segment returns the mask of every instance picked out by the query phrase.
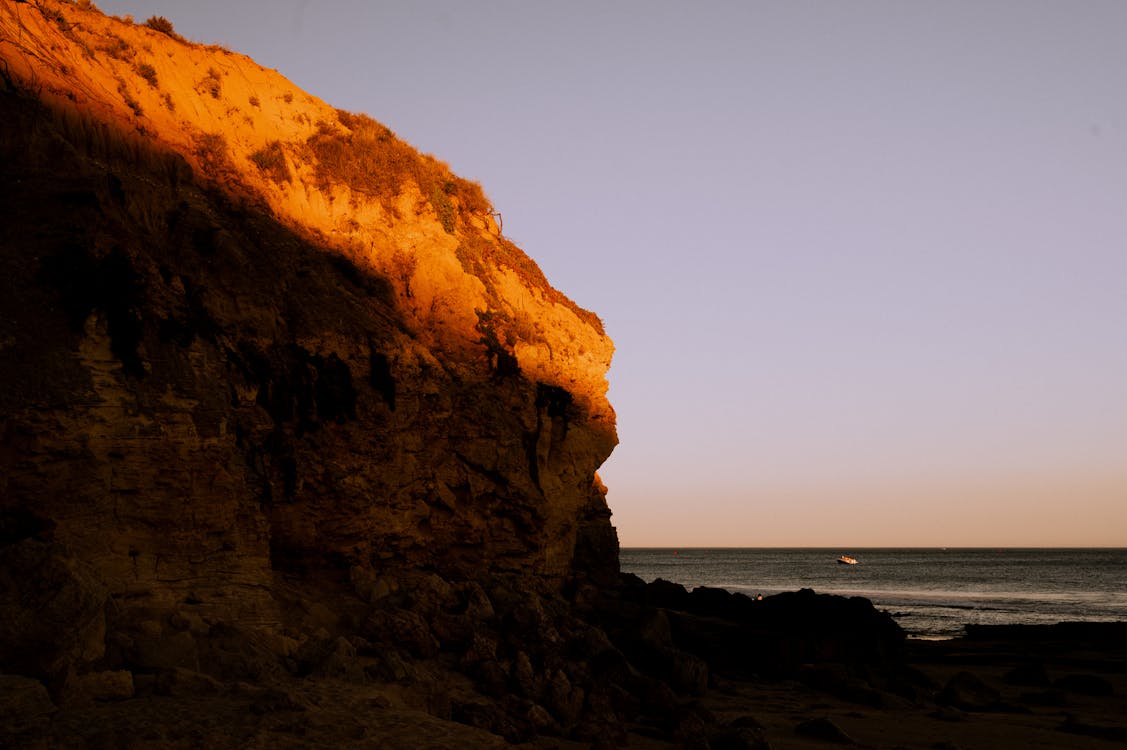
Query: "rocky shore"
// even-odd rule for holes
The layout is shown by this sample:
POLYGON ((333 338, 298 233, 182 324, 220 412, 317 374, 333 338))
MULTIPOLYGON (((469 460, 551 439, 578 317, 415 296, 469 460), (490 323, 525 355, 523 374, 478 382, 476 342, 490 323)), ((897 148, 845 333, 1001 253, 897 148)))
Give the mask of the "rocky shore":
POLYGON ((807 590, 755 600, 737 593, 622 577, 618 584, 553 597, 521 591, 499 581, 453 584, 432 574, 369 586, 324 580, 314 601, 305 588, 292 603, 295 627, 275 636, 200 619, 190 603, 152 620, 114 624, 107 654, 83 672, 52 673, 44 666, 63 644, 80 645, 63 629, 89 595, 59 560, 40 557, 50 546, 27 540, 4 548, 4 591, 14 586, 40 619, 34 642, 4 608, 5 675, 0 676, 0 740, 5 746, 34 748, 341 747, 716 748, 812 748, 834 744, 875 748, 1112 748, 1127 739, 1127 624, 1066 623, 1059 626, 975 628, 964 638, 947 641, 909 641, 891 619, 862 599, 820 595, 807 590), (45 562, 59 577, 38 578, 38 592, 12 579, 45 562))

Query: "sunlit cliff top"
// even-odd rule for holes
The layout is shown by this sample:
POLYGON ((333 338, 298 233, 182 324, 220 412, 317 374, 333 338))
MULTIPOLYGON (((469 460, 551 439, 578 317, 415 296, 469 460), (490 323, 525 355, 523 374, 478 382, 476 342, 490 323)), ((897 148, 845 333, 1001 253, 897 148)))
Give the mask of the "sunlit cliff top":
POLYGON ((89 4, 44 0, 33 4, 0 0, 0 48, 6 85, 30 89, 44 101, 85 123, 105 124, 128 136, 175 150, 201 175, 223 188, 265 203, 281 221, 391 281, 401 308, 420 339, 457 346, 460 342, 481 343, 513 358, 528 378, 565 389, 596 419, 614 420, 605 393, 605 375, 614 349, 599 320, 551 287, 535 263, 502 235, 493 210, 479 185, 453 175, 445 164, 412 148, 372 118, 339 110, 297 88, 277 71, 265 69, 244 55, 183 40, 165 18, 153 18, 144 24, 104 15, 89 4))

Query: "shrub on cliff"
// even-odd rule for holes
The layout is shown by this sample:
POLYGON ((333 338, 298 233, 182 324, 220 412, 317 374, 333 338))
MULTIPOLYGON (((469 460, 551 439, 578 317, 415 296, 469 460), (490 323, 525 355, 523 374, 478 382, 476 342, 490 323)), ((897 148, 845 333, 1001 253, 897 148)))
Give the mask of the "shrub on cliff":
POLYGON ((422 195, 429 199, 447 232, 454 232, 457 211, 484 214, 490 212, 490 206, 479 184, 452 175, 446 165, 430 156, 421 154, 408 144, 396 137, 392 131, 366 115, 337 110, 337 123, 320 122, 316 133, 308 139, 307 144, 314 158, 317 177, 325 184, 342 183, 354 191, 377 198, 388 208, 408 181, 414 181, 422 195))
POLYGON ((213 67, 209 67, 207 73, 196 85, 196 91, 201 94, 206 93, 215 99, 219 98, 221 94, 222 81, 221 74, 213 67))
POLYGON ((162 16, 153 16, 146 20, 144 25, 154 30, 164 34, 178 41, 185 41, 183 37, 175 32, 172 22, 162 16))
MULTIPOLYGON (((570 309, 575 315, 600 333, 605 333, 601 319, 595 314, 581 307, 550 285, 538 264, 518 247, 502 236, 492 241, 478 234, 467 234, 457 246, 456 255, 465 272, 481 279, 490 295, 495 292, 487 270, 490 267, 504 267, 510 269, 523 283, 532 288, 541 289, 549 299, 570 309)), ((516 339, 528 341, 537 339, 525 328, 524 332, 516 332, 516 339)))
POLYGON ((220 133, 200 133, 194 137, 194 151, 205 173, 215 175, 223 167, 229 162, 228 145, 225 137, 220 133))
POLYGON ((145 63, 141 64, 137 65, 135 69, 139 76, 143 78, 152 88, 159 88, 156 70, 151 64, 145 63))
MULTIPOLYGON (((445 231, 454 235, 460 215, 488 215, 492 208, 479 184, 452 175, 447 165, 428 155, 421 154, 408 144, 397 138, 392 131, 366 115, 337 110, 337 123, 319 122, 317 131, 306 141, 316 175, 322 186, 344 184, 354 191, 378 199, 389 211, 406 183, 414 182, 422 195, 428 199, 445 231)), ((456 252, 465 272, 480 278, 492 294, 488 268, 504 266, 512 270, 528 286, 543 290, 549 298, 569 308, 581 319, 602 333, 602 321, 594 314, 581 308, 550 285, 538 265, 515 245, 502 237, 491 241, 472 231, 463 233, 456 252)))
POLYGON ((128 42, 112 33, 108 33, 104 42, 97 47, 97 49, 118 60, 126 60, 131 59, 136 56, 136 52, 131 48, 128 42))
POLYGON ((291 182, 291 174, 287 164, 283 147, 279 141, 275 140, 250 155, 250 159, 262 173, 276 183, 291 182))

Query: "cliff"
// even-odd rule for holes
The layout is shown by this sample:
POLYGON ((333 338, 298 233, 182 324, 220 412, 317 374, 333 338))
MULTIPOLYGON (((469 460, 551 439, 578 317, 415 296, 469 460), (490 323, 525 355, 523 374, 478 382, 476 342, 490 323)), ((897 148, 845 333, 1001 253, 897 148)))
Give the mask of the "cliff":
POLYGON ((365 116, 336 110, 238 53, 186 42, 162 19, 143 26, 105 16, 85 3, 0 1, 0 192, 5 218, 0 236, 0 554, 4 559, 0 661, 61 689, 78 674, 107 666, 198 667, 204 637, 218 622, 277 642, 288 657, 315 632, 343 633, 341 603, 316 605, 338 589, 361 608, 434 580, 451 602, 480 595, 482 581, 549 595, 617 571, 617 544, 596 470, 617 442, 604 379, 614 349, 597 318, 551 288, 533 261, 501 235, 483 191, 365 116))
POLYGON ((92 566, 111 589, 171 601, 187 596, 269 620, 271 578, 281 569, 327 565, 366 574, 406 566, 471 579, 486 571, 509 570, 557 587, 572 575, 580 529, 609 534, 603 491, 594 473, 617 441, 604 378, 613 347, 597 319, 552 289, 532 261, 500 235, 482 191, 364 116, 337 111, 245 57, 118 20, 66 3, 2 3, 0 13, 4 77, 5 206, 10 220, 3 237, 4 503, 52 525, 54 538, 92 566), (247 589, 232 604, 231 585, 247 589))

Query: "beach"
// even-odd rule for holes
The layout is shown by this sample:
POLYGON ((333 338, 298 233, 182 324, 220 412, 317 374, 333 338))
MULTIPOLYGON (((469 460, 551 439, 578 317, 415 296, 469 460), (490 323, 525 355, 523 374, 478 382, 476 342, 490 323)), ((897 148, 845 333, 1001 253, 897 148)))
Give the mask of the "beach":
MULTIPOLYGON (((801 596, 771 592, 789 576, 883 596, 900 598, 902 611, 884 611, 904 629, 901 648, 846 652, 814 647, 788 664, 776 664, 757 673, 753 665, 710 653, 710 687, 699 705, 727 735, 714 736, 711 747, 814 748, 832 743, 877 748, 1121 748, 1127 739, 1127 624, 1114 618, 1118 601, 1113 582, 1124 553, 1120 551, 866 551, 857 566, 837 566, 827 550, 625 550, 623 568, 684 574, 697 582, 727 580, 728 588, 694 587, 686 597, 661 580, 648 584, 654 599, 673 610, 693 608, 692 597, 723 599, 722 590, 731 597, 722 607, 732 614, 743 610, 745 637, 758 638, 755 606, 786 598, 792 611, 804 612, 801 596), (1052 610, 1068 600, 1097 603, 1096 610, 1076 609, 1074 620, 1093 613, 1104 621, 1059 623, 1052 610), (960 601, 956 609, 936 600, 935 591, 945 591, 960 601), (757 590, 756 581, 768 594, 762 602, 740 595, 757 590), (980 590, 971 592, 964 579, 974 574, 980 590), (965 614, 967 622, 953 627, 949 617, 965 614), (913 633, 907 627, 923 622, 929 630, 913 633), (882 588, 877 569, 890 573, 882 588), (1077 580, 1085 581, 1088 591, 1078 591, 1077 580), (867 575, 857 576, 868 560, 867 575)), ((750 660, 769 661, 771 653, 792 651, 792 642, 777 637, 750 660)), ((833 638, 832 628, 817 635, 802 633, 807 642, 833 638)), ((827 601, 859 603, 862 597, 827 596, 827 601)), ((850 623, 842 624, 845 641, 870 634, 848 634, 850 623)), ((811 604, 820 598, 808 589, 805 597, 811 604)), ((884 626, 875 617, 862 627, 884 626)), ((699 612, 712 617, 719 610, 699 612)))

